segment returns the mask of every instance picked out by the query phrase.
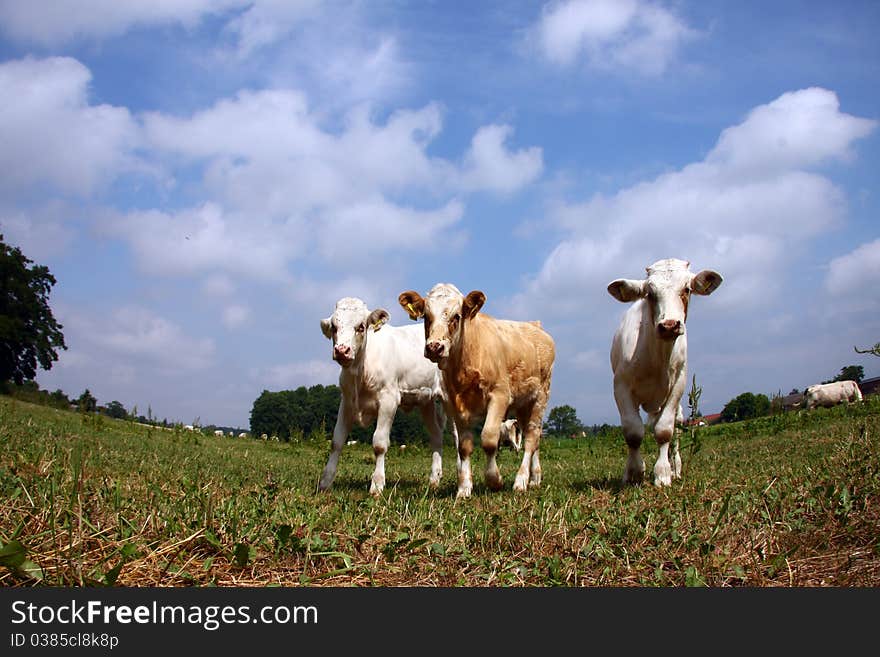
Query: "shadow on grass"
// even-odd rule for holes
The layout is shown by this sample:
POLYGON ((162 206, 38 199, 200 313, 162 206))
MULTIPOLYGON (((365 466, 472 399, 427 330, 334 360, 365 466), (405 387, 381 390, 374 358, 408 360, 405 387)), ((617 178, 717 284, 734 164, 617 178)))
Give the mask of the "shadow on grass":
POLYGON ((631 487, 624 485, 620 476, 607 476, 588 480, 574 481, 569 483, 570 488, 577 492, 587 492, 599 490, 609 492, 616 495, 631 487))

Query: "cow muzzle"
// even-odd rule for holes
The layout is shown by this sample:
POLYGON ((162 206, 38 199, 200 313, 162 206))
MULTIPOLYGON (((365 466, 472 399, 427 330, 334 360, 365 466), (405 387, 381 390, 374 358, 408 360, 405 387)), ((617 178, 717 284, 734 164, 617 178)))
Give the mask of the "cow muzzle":
POLYGON ((657 333, 660 338, 666 340, 671 340, 677 338, 684 333, 683 324, 680 320, 665 320, 657 323, 657 333))
POLYGON ((425 343, 424 356, 436 364, 446 357, 446 348, 444 343, 435 341, 425 343))
POLYGON ((343 367, 347 367, 353 362, 354 358, 351 347, 347 345, 338 344, 334 347, 332 359, 336 361, 343 367))

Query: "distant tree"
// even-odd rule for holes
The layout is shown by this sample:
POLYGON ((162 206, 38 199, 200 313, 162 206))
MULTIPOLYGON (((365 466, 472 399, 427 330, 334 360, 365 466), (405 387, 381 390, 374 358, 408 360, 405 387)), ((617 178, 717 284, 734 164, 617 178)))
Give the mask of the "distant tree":
POLYGON ((870 347, 864 350, 861 350, 854 346, 855 353, 866 354, 872 354, 876 356, 880 356, 880 341, 872 347, 870 347))
POLYGON ((56 322, 48 303, 49 294, 56 280, 45 266, 32 265, 33 261, 24 256, 19 248, 6 245, 0 233, 0 382, 12 380, 17 384, 36 377, 37 366, 48 371, 58 358, 56 349, 67 349, 61 330, 63 326, 56 322))
POLYGON ((739 395, 727 403, 724 407, 721 413, 721 420, 724 422, 729 422, 738 421, 768 415, 771 409, 771 403, 769 397, 764 394, 754 394, 750 392, 746 392, 739 395))
POLYGON ((860 365, 850 365, 841 369, 841 371, 835 379, 835 381, 846 381, 851 380, 860 383, 864 378, 864 368, 860 365))
POLYGON ((573 434, 578 434, 583 430, 583 426, 577 415, 576 409, 569 405, 563 405, 552 408, 548 414, 547 423, 547 432, 550 434, 569 436, 573 434))
POLYGON ((97 399, 90 393, 89 389, 86 389, 80 396, 77 401, 78 410, 81 412, 94 412, 97 408, 97 399))
POLYGON ((106 405, 106 414, 110 417, 118 419, 125 419, 128 417, 128 413, 122 403, 116 400, 113 400, 106 405))

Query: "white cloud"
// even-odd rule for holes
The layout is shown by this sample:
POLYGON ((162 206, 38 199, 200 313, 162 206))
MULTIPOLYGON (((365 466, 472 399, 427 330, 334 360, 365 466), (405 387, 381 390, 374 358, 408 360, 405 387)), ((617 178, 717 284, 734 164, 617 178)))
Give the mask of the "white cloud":
POLYGON ((47 46, 58 45, 78 38, 101 38, 121 35, 133 27, 178 24, 188 27, 195 26, 205 15, 221 13, 231 8, 248 4, 245 0, 175 0, 171 2, 158 2, 152 0, 79 0, 72 2, 65 0, 41 0, 37 2, 22 2, 18 0, 0 0, 0 29, 15 40, 38 43, 47 46))
POLYGON ((239 328, 246 324, 250 319, 251 315, 250 309, 244 305, 233 304, 228 306, 223 309, 222 318, 223 324, 230 330, 239 328))
POLYGON ((326 360, 313 359, 306 361, 283 364, 252 372, 252 377, 262 385, 268 386, 273 389, 293 389, 300 386, 325 385, 336 384, 339 374, 339 366, 330 357, 330 351, 328 347, 326 360))
POLYGON ((658 75, 664 73, 675 58, 683 43, 695 36, 696 32, 670 11, 654 3, 638 0, 566 0, 545 5, 540 18, 532 33, 532 38, 543 56, 555 65, 568 66, 583 56, 590 65, 598 69, 617 69, 632 70, 645 75, 658 75))
POLYGON ((738 310, 771 302, 785 264, 798 255, 809 239, 841 223, 846 210, 845 195, 826 177, 802 169, 848 156, 853 142, 869 133, 876 123, 841 113, 832 91, 808 89, 788 94, 752 111, 742 123, 723 132, 718 144, 703 161, 622 190, 611 196, 597 195, 583 204, 553 204, 555 224, 570 234, 553 251, 516 301, 519 313, 534 312, 533 306, 542 306, 550 313, 568 310, 587 299, 598 304, 605 301, 605 286, 616 277, 638 277, 647 265, 663 257, 676 257, 692 261, 694 267, 716 269, 725 276, 725 308, 738 310), (749 166, 749 153, 773 153, 782 137, 786 141, 785 152, 771 167, 760 156, 749 166), (814 131, 791 128, 810 124, 818 115, 823 125, 814 131))
POLYGON ((513 130, 509 125, 488 125, 480 128, 474 136, 470 147, 465 156, 462 172, 462 186, 466 189, 478 190, 482 189, 504 193, 510 193, 534 181, 541 175, 543 168, 542 150, 538 146, 513 152, 505 148, 505 142, 513 130))
POLYGON ((255 50, 275 43, 289 35, 293 28, 312 15, 321 4, 320 0, 255 0, 247 9, 228 24, 227 29, 238 35, 238 47, 241 55, 247 55, 255 50))
POLYGON ((76 351, 87 354, 87 359, 78 356, 73 358, 72 365, 94 368, 96 363, 105 363, 105 369, 112 367, 134 367, 139 371, 161 372, 165 374, 190 372, 204 369, 210 365, 215 353, 215 346, 212 339, 189 337, 179 325, 144 307, 131 305, 122 307, 108 313, 93 316, 79 309, 60 308, 56 315, 64 326, 65 342, 78 345, 76 351))
POLYGON ((834 295, 846 297, 856 297, 874 306, 880 305, 880 239, 875 240, 861 245, 850 253, 833 259, 829 264, 828 273, 824 284, 826 291, 834 295))
POLYGON ((106 185, 122 173, 141 167, 132 153, 139 140, 138 127, 126 108, 107 105, 90 105, 88 98, 88 89, 92 73, 75 59, 56 57, 41 60, 30 58, 0 63, 0 96, 5 100, 0 106, 0 169, 4 170, 0 182, 0 190, 16 192, 37 184, 48 184, 63 192, 85 196, 106 185))
POLYGON ((25 210, 0 210, 0 232, 4 237, 5 242, 19 247, 25 255, 36 263, 45 264, 47 260, 65 251, 74 239, 74 230, 64 222, 70 210, 64 204, 50 203, 44 207, 25 210))
POLYGON ((814 166, 830 159, 847 160, 852 158, 850 146, 855 140, 865 137, 876 127, 876 121, 856 117, 840 112, 839 100, 834 92, 820 88, 810 88, 786 93, 770 103, 753 109, 744 122, 723 131, 715 147, 705 160, 710 163, 722 165, 729 173, 737 173, 756 178, 784 171, 814 166))
MULTIPOLYGON (((227 272, 265 280, 288 281, 287 261, 299 252, 298 244, 299 226, 291 224, 275 224, 259 218, 249 220, 227 214, 215 203, 206 203, 202 206, 170 214, 154 210, 115 216, 102 221, 101 230, 104 234, 128 240, 139 265, 144 271, 154 275, 193 275, 206 272, 216 274, 227 272)), ((223 284, 212 284, 212 291, 222 291, 216 286, 223 284)))

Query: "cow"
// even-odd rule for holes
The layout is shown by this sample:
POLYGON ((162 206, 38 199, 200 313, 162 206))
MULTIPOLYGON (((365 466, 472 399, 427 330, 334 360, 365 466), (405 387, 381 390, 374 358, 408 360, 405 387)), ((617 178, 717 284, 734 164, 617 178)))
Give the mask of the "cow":
POLYGON ((613 336, 610 357, 613 374, 613 392, 629 452, 623 477, 624 484, 637 484, 643 482, 645 465, 639 449, 645 432, 639 408, 645 411, 659 447, 659 454, 654 467, 654 485, 659 486, 671 485, 671 479, 681 477, 681 462, 674 425, 683 421, 680 402, 686 386, 687 354, 686 322, 691 294, 708 295, 715 291, 722 282, 722 276, 713 270, 703 270, 696 274, 689 271, 689 262, 676 259, 662 259, 646 268, 647 278, 642 280, 616 279, 607 286, 608 292, 619 301, 632 304, 624 314, 613 336), (668 445, 674 436, 671 464, 668 445))
POLYGON ((524 454, 513 485, 514 491, 524 491, 530 486, 539 486, 541 482, 539 451, 543 414, 549 398, 551 378, 555 355, 555 342, 539 323, 497 319, 480 312, 486 300, 484 292, 474 290, 465 296, 451 283, 438 283, 424 297, 412 290, 401 293, 398 300, 413 321, 424 317, 424 355, 441 369, 448 397, 446 413, 452 415, 459 437, 458 498, 470 497, 473 485, 470 462, 473 445, 472 424, 485 418, 480 442, 487 457, 485 480, 489 489, 498 490, 504 485, 496 460, 502 421, 511 409, 524 431, 524 454))
MULTIPOLYGON (((437 366, 423 357, 424 337, 418 326, 395 327, 388 324, 389 314, 385 309, 369 310, 364 301, 353 297, 339 299, 331 316, 321 321, 321 330, 332 342, 332 359, 340 365, 339 384, 342 394, 329 457, 319 482, 319 490, 328 490, 334 479, 342 447, 353 425, 367 426, 376 421, 372 442, 376 459, 369 490, 374 497, 380 495, 385 485, 385 458, 390 442, 390 429, 398 408, 406 410, 418 407, 429 434, 432 457, 429 485, 437 488, 442 476, 442 438, 446 420, 443 408, 445 397, 441 376, 437 366)), ((457 443, 457 434, 453 427, 453 435, 457 443)))
POLYGON ((243 432, 241 432, 238 434, 238 438, 245 438, 247 437, 247 433, 243 432))
POLYGON ((804 393, 804 404, 806 409, 812 409, 818 406, 831 407, 841 403, 860 402, 864 399, 856 381, 847 380, 809 386, 804 393))
POLYGON ((214 436, 219 437, 225 436, 223 430, 215 430, 214 432, 214 436))
POLYGON ((504 445, 509 445, 517 452, 521 451, 522 447, 522 438, 517 419, 506 419, 501 425, 499 440, 499 448, 504 445))

